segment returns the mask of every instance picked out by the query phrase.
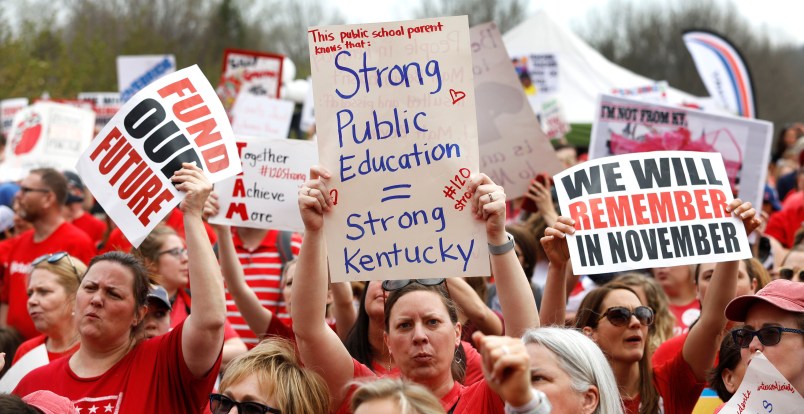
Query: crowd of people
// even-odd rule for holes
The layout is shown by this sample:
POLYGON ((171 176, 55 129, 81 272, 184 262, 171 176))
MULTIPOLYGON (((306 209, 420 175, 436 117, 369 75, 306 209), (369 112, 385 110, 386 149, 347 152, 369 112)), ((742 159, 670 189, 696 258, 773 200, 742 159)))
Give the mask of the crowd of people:
MULTIPOLYGON (((187 163, 170 178, 185 200, 134 249, 119 230, 93 203, 93 197, 76 174, 47 168, 33 170, 20 181, 0 183, 1 226, 0 361, 0 412, 231 413, 627 413, 692 413, 705 387, 713 389, 724 403, 734 396, 756 351, 761 351, 799 394, 804 390, 804 179, 804 128, 792 126, 781 132, 762 207, 735 199, 724 210, 740 220, 753 241, 752 259, 657 268, 603 275, 576 275, 572 268, 566 236, 575 232, 574 220, 559 215, 551 182, 534 178, 525 197, 507 201, 505 189, 480 172, 467 182, 473 217, 485 226, 491 267, 488 277, 432 277, 440 275, 411 275, 412 279, 330 283, 323 215, 338 207, 329 196, 327 168, 315 165, 298 193, 298 205, 305 229, 302 233, 207 224, 220 210, 217 195, 200 169, 187 163), (794 186, 784 189, 792 174, 794 186)), ((564 157, 567 168, 579 161, 564 157)))

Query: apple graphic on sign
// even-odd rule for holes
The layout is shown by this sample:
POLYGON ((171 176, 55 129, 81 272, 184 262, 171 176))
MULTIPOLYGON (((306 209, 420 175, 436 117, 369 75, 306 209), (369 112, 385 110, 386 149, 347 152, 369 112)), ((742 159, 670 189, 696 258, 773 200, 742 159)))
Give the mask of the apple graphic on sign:
POLYGON ((31 113, 28 117, 18 124, 15 136, 12 139, 12 147, 15 155, 22 155, 31 151, 35 146, 42 134, 42 128, 41 117, 35 113, 31 113))

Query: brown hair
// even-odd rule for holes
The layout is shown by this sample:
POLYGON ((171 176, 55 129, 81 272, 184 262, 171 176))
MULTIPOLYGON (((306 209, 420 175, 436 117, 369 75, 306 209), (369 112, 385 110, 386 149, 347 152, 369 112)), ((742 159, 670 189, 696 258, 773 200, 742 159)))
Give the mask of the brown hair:
POLYGON ((521 224, 506 225, 506 231, 512 235, 516 244, 520 247, 524 260, 523 270, 528 279, 532 277, 534 269, 538 260, 537 251, 541 246, 531 229, 521 224))
POLYGON ((656 280, 643 274, 634 272, 629 272, 619 276, 610 283, 618 283, 633 287, 641 287, 644 291, 648 303, 643 304, 654 310, 655 315, 655 319, 653 324, 649 326, 649 335, 650 353, 652 354, 661 343, 673 337, 673 329, 675 322, 675 317, 669 309, 669 300, 665 292, 656 280))
POLYGON ((158 278, 158 273, 156 268, 162 246, 165 242, 166 238, 171 235, 177 235, 177 231, 163 223, 159 223, 154 228, 142 242, 138 248, 133 248, 131 253, 140 259, 154 278, 158 278))
POLYGON ((38 168, 30 171, 30 174, 35 174, 39 176, 43 185, 53 192, 58 205, 64 205, 66 201, 68 184, 65 176, 60 172, 52 168, 38 168))
MULTIPOLYGON (((45 260, 41 261, 31 269, 31 273, 36 269, 49 271, 57 276, 57 281, 64 289, 68 296, 75 296, 82 278, 87 269, 85 264, 75 257, 67 255, 53 264, 45 260)), ((30 275, 29 277, 29 285, 30 283, 30 275)))

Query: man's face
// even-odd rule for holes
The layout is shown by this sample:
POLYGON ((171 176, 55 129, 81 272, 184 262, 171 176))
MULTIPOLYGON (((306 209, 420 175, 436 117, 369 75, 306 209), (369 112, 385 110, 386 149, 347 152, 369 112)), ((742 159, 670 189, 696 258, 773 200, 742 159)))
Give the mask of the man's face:
POLYGON ((43 183, 39 174, 30 174, 20 182, 20 189, 15 196, 18 203, 19 209, 18 213, 22 219, 33 222, 46 214, 46 209, 51 203, 55 202, 55 195, 43 183))

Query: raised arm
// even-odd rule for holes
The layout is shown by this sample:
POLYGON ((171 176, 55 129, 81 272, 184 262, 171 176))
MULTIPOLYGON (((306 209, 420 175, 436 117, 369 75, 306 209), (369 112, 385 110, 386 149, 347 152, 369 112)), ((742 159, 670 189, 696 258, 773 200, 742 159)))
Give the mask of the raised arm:
MULTIPOLYGON (((709 287, 701 304, 701 312, 698 322, 690 329, 682 349, 683 357, 695 374, 696 378, 700 381, 704 381, 708 370, 712 367, 727 323, 725 315, 725 309, 729 302, 735 297, 739 268, 739 261, 717 262, 713 271, 709 287), (717 336, 713 340, 713 333, 717 336)), ((747 236, 760 225, 760 221, 750 203, 735 199, 727 206, 727 211, 742 219, 747 236)))
POLYGON ((184 359, 191 373, 197 376, 205 375, 214 365, 221 353, 224 339, 225 309, 223 286, 220 270, 202 220, 203 208, 212 186, 199 168, 192 164, 184 163, 171 179, 178 189, 185 192, 186 196, 180 207, 184 214, 185 233, 189 260, 189 276, 193 294, 191 313, 184 323, 182 335, 182 348, 184 359))
MULTIPOLYGON (((513 248, 502 254, 490 254, 491 267, 495 280, 504 318, 506 335, 516 337, 522 336, 525 330, 539 326, 538 312, 529 282, 513 248)), ((505 230, 506 198, 503 188, 494 184, 489 177, 482 173, 473 175, 470 179, 469 191, 473 192, 472 201, 472 210, 476 218, 485 222, 487 236, 489 245, 494 246, 505 246, 509 241, 505 230)))
POLYGON ((466 281, 459 277, 447 279, 448 286, 450 295, 458 306, 460 310, 468 319, 474 323, 478 330, 487 335, 503 335, 503 323, 497 315, 486 305, 484 301, 470 285, 466 281))
POLYGON ((351 356, 335 332, 326 325, 325 315, 328 286, 327 255, 323 230, 324 214, 334 207, 324 180, 331 178, 329 172, 315 165, 310 172, 311 179, 303 184, 299 192, 299 208, 305 227, 304 239, 299 255, 292 294, 294 298, 303 298, 305 306, 300 306, 301 301, 294 300, 295 306, 290 307, 296 341, 303 364, 321 375, 328 385, 335 407, 339 406, 345 396, 347 382, 352 381, 354 370, 351 356))
POLYGON ((343 342, 346 339, 357 317, 357 312, 354 305, 352 289, 351 284, 347 282, 330 283, 330 289, 332 293, 333 300, 331 310, 336 322, 336 333, 343 342))
POLYGON ((567 290, 566 276, 569 265, 569 252, 566 238, 566 234, 574 234, 574 221, 570 218, 561 216, 557 218, 556 222, 545 230, 545 236, 540 241, 549 260, 548 271, 542 299, 540 313, 542 326, 548 326, 553 325, 564 326, 566 318, 567 290))

